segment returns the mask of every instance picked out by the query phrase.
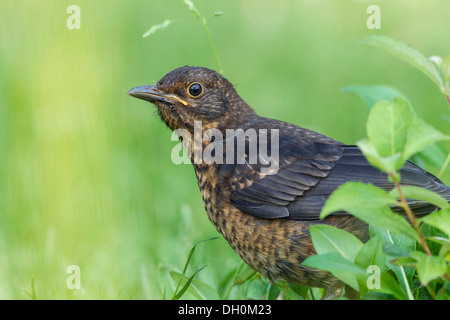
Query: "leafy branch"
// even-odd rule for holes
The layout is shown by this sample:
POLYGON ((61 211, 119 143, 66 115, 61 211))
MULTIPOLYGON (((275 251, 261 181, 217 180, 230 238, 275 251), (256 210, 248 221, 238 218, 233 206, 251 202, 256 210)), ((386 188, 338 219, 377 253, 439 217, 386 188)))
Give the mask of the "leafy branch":
MULTIPOLYGON (((400 182, 397 174, 390 173, 389 176, 395 185, 396 191, 401 201, 396 203, 399 207, 403 208, 406 213, 411 224, 414 228, 418 236, 418 240, 420 244, 425 251, 430 257, 432 255, 431 251, 428 246, 422 233, 420 229, 420 225, 415 218, 415 216, 410 207, 408 203, 400 185, 400 182)), ((425 192, 421 188, 418 193, 425 192)))
MULTIPOLYGON (((370 184, 355 182, 348 182, 335 190, 322 209, 321 219, 337 211, 345 211, 368 223, 371 231, 371 239, 364 245, 357 239, 344 231, 328 226, 311 226, 311 235, 317 254, 305 260, 304 265, 330 272, 339 279, 359 292, 362 297, 379 294, 389 295, 399 299, 422 299, 423 293, 413 280, 414 273, 428 292, 428 297, 434 299, 450 299, 450 205, 447 199, 432 191, 423 188, 402 185, 400 170, 410 158, 422 153, 424 149, 433 147, 437 141, 450 141, 450 136, 442 133, 420 119, 405 96, 395 89, 385 86, 362 86, 354 85, 343 88, 344 92, 356 93, 364 100, 370 109, 367 124, 367 138, 357 143, 371 165, 385 173, 395 187, 389 192, 370 184), (411 201, 418 201, 435 206, 437 210, 421 218, 416 217, 410 205, 411 201), (381 269, 379 286, 369 288, 368 269, 374 265, 381 269), (402 209, 409 222, 400 214, 393 212, 394 207, 402 209), (326 228, 327 240, 318 235, 326 228), (372 259, 361 259, 366 255, 372 259)), ((434 82, 445 96, 450 107, 450 54, 443 58, 435 56, 428 58, 415 49, 399 41, 383 36, 371 36, 364 39, 362 43, 380 48, 400 58, 420 70, 434 82)), ((450 161, 450 153, 440 169, 439 176, 442 176, 450 161)))
POLYGON ((441 92, 445 95, 447 102, 450 108, 450 54, 446 55, 444 58, 437 56, 426 57, 416 49, 400 41, 381 35, 376 35, 374 36, 369 36, 363 39, 361 43, 379 48, 399 58, 413 66, 430 78, 437 86, 441 92))
MULTIPOLYGON (((403 290, 398 283, 406 280, 404 274, 398 277, 398 282, 385 270, 393 264, 402 267, 415 268, 421 282, 427 289, 431 298, 444 297, 450 298, 449 292, 438 294, 435 289, 442 286, 430 283, 438 280, 449 281, 448 265, 450 258, 450 206, 445 198, 427 189, 401 185, 401 177, 399 171, 405 164, 408 158, 434 142, 443 140, 450 141, 450 136, 444 135, 417 117, 409 103, 401 98, 395 98, 393 102, 381 101, 374 105, 370 111, 367 123, 367 138, 357 143, 371 164, 386 173, 396 188, 389 192, 370 184, 355 182, 349 182, 341 186, 330 196, 321 213, 321 219, 337 211, 345 211, 366 222, 372 227, 382 228, 393 234, 404 236, 418 242, 423 251, 412 249, 408 252, 404 252, 388 262, 382 262, 388 256, 382 242, 370 246, 369 243, 380 236, 379 232, 364 245, 357 239, 352 236, 343 236, 344 231, 327 226, 327 242, 317 235, 318 226, 311 227, 311 236, 318 255, 306 259, 304 265, 321 269, 328 271, 363 295, 370 291, 392 295, 398 299, 412 299, 410 288, 413 283, 404 283, 403 290), (381 271, 381 285, 368 291, 367 282, 368 275, 366 270, 374 261, 362 263, 358 256, 365 251, 370 252, 369 256, 381 255, 375 264, 386 271, 381 271), (447 238, 439 238, 441 249, 438 254, 433 253, 426 241, 426 237, 421 229, 423 223, 431 225, 446 233, 447 238), (421 219, 416 218, 407 199, 426 202, 441 209, 421 219), (410 225, 401 215, 391 211, 396 206, 402 208, 407 215, 410 225), (347 243, 342 242, 344 238, 348 239, 347 243), (333 247, 326 243, 332 241, 333 247), (350 269, 350 273, 344 271, 350 269)), ((391 244, 390 251, 396 245, 391 244)))

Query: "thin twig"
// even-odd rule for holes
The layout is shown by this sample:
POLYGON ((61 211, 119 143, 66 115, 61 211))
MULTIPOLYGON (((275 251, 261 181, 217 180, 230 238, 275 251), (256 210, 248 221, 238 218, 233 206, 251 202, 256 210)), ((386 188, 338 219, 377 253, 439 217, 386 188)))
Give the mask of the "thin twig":
POLYGON ((450 153, 449 153, 442 167, 439 172, 438 177, 439 178, 441 178, 446 169, 450 163, 450 153))
POLYGON ((201 20, 206 31, 214 57, 220 74, 223 74, 223 71, 221 65, 216 48, 209 28, 208 22, 203 12, 202 6, 201 6, 200 2, 198 2, 201 18, 199 17, 201 20))
POLYGON ((404 196, 402 191, 398 180, 395 174, 389 174, 392 179, 394 182, 395 186, 399 193, 399 196, 401 201, 400 205, 405 211, 412 225, 416 231, 418 235, 419 239, 419 242, 427 254, 427 255, 431 256, 432 254, 419 227, 419 224, 415 218, 415 217, 406 200, 405 196, 404 196))

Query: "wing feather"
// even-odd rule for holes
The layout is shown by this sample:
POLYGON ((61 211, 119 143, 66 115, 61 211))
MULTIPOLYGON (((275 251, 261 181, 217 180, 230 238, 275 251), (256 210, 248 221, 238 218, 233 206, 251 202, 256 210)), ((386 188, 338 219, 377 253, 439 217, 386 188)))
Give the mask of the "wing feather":
MULTIPOLYGON (((341 146, 324 143, 302 141, 297 148, 305 147, 304 151, 295 149, 295 141, 289 138, 280 144, 280 168, 275 175, 261 175, 257 173, 263 165, 248 165, 228 165, 222 170, 224 178, 230 179, 232 188, 231 201, 234 206, 247 213, 258 217, 271 219, 278 218, 283 218, 299 220, 314 220, 319 218, 322 207, 332 192, 345 182, 352 181, 371 183, 388 191, 394 187, 385 174, 370 165, 357 147, 353 146, 341 146), (242 177, 250 179, 250 183, 242 184, 242 177)), ((411 162, 407 162, 400 172, 403 185, 418 186, 423 187, 441 194, 450 193, 448 188, 440 180, 411 162)), ((416 201, 411 201, 411 205, 417 214, 428 213, 434 209, 426 202, 416 201)), ((346 214, 337 211, 336 215, 346 214)))

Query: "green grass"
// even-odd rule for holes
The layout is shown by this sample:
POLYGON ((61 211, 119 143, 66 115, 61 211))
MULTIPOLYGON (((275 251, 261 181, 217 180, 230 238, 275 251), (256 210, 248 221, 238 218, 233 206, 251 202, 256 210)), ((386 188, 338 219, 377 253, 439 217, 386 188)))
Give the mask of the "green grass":
MULTIPOLYGON (((47 0, 37 1, 16 0, 0 2, 0 299, 161 299, 169 282, 164 279, 167 269, 181 273, 190 249, 198 241, 217 236, 216 230, 207 219, 192 166, 171 164, 170 153, 176 142, 170 141, 170 132, 155 115, 153 106, 125 95, 130 88, 155 82, 172 69, 187 64, 216 68, 207 33, 181 0, 157 1, 80 0, 75 3, 81 7, 81 30, 67 30, 66 25, 68 1, 47 0), (81 270, 82 290, 67 290, 66 267, 77 264, 81 270), (153 25, 161 23, 166 19, 174 21, 168 27, 145 38, 141 36, 153 25)), ((353 84, 386 84, 398 89, 409 99, 423 119, 445 133, 449 133, 449 109, 443 96, 429 79, 405 63, 378 50, 356 44, 366 35, 385 34, 410 44, 428 56, 449 54, 448 1, 438 0, 428 4, 385 1, 377 1, 382 11, 382 31, 369 31, 365 25, 367 3, 356 1, 284 1, 279 3, 256 1, 209 1, 201 1, 205 16, 210 17, 209 26, 225 76, 233 82, 241 96, 262 115, 288 121, 324 133, 351 145, 364 137, 368 110, 357 96, 341 92, 340 88, 353 84), (224 12, 221 17, 212 17, 217 10, 224 12)), ((242 263, 222 237, 197 247, 186 273, 190 277, 200 266, 209 265, 195 277, 216 288, 242 263)), ((246 294, 236 290, 230 297, 245 298, 246 294)), ((439 173, 439 166, 426 166, 434 175, 439 173)), ((448 169, 443 176, 445 183, 450 184, 450 174, 448 169)))

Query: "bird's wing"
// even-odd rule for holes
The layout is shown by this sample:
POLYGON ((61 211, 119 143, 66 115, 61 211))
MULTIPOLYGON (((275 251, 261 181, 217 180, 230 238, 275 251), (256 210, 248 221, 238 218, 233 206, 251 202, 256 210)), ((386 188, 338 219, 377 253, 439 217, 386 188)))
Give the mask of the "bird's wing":
MULTIPOLYGON (((330 172, 328 176, 323 179, 315 186, 306 192, 303 197, 297 199, 287 205, 290 219, 317 219, 323 206, 331 193, 342 184, 349 181, 354 181, 373 184, 387 191, 393 190, 394 186, 389 180, 386 174, 369 164, 359 148, 352 146, 345 146, 343 154, 341 158, 335 162, 335 166, 330 172)), ((406 162, 404 166, 400 169, 401 185, 422 187, 440 194, 450 200, 449 190, 439 179, 411 162, 406 162)), ((435 207, 426 202, 416 200, 408 199, 408 204, 417 216, 431 212, 435 207)), ((402 211, 402 209, 394 206, 393 211, 402 211)), ((336 212, 335 215, 346 214, 345 212, 336 212)))
POLYGON ((221 165, 219 173, 231 187, 231 201, 234 206, 247 213, 262 218, 270 218, 316 219, 319 215, 309 218, 305 214, 302 218, 297 214, 291 213, 288 206, 303 198, 305 193, 329 175, 335 165, 336 161, 342 157, 343 151, 341 147, 332 144, 315 142, 308 139, 300 139, 286 135, 278 137, 279 146, 275 149, 271 143, 271 139, 267 139, 268 143, 267 149, 278 154, 278 161, 275 160, 278 170, 275 174, 264 174, 262 169, 267 168, 261 162, 253 163, 249 160, 249 145, 252 141, 246 140, 245 164, 237 164, 236 158, 234 163, 221 165))
MULTIPOLYGON (((370 165, 357 147, 353 146, 342 146, 286 137, 279 137, 279 168, 277 173, 272 175, 261 174, 262 164, 248 164, 222 165, 220 172, 222 176, 231 186, 231 203, 242 211, 255 216, 268 219, 281 218, 300 220, 313 220, 318 219, 322 208, 331 193, 339 186, 348 181, 357 181, 371 183, 386 190, 391 190, 394 186, 388 180, 386 175, 370 165)), ((413 164, 408 162, 400 171, 403 185, 421 186, 441 193, 446 187, 435 177, 413 164)), ((418 211, 431 212, 426 203, 415 201, 410 204, 418 211)))

